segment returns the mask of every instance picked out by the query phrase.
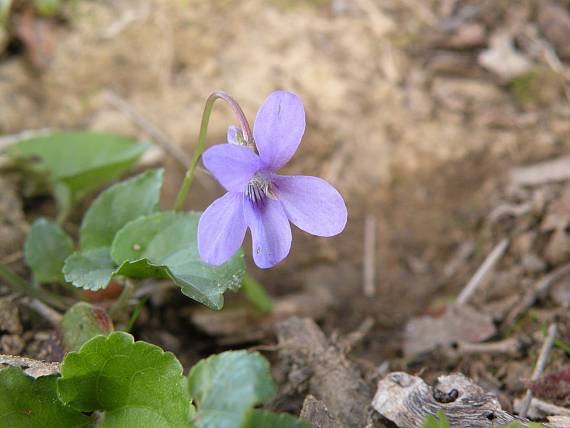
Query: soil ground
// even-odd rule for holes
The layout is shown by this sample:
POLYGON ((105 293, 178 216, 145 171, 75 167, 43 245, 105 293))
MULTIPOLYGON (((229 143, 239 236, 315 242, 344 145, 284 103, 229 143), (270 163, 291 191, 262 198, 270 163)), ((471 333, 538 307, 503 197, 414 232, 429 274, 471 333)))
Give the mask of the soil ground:
MULTIPOLYGON (((311 237, 295 229, 290 258, 270 271, 249 268, 278 301, 297 294, 324 290, 320 298, 302 300, 292 305, 291 314, 314 317, 327 334, 348 335, 370 317, 374 324, 351 355, 368 371, 371 386, 382 373, 376 369, 388 361, 390 370, 423 371, 427 380, 450 371, 462 371, 502 394, 507 405, 524 390, 519 381, 530 376, 541 338, 531 341, 530 352, 513 359, 484 355, 438 356, 438 350, 423 358, 402 358, 406 322, 421 314, 437 314, 445 303, 454 299, 495 244, 503 237, 514 238, 534 228, 552 200, 559 198, 561 187, 548 187, 538 215, 493 223, 488 218, 493 209, 514 198, 509 191, 509 172, 516 166, 562 155, 569 151, 570 114, 563 73, 532 49, 537 38, 552 48, 564 68, 567 53, 558 48, 556 36, 547 31, 555 25, 570 33, 563 24, 543 23, 546 4, 567 8, 566 2, 436 0, 432 1, 259 0, 227 1, 112 0, 75 2, 56 20, 17 24, 32 26, 35 36, 21 41, 10 40, 0 60, 0 132, 7 134, 35 128, 89 128, 143 137, 144 133, 106 101, 105 92, 114 91, 189 153, 195 144, 203 102, 211 91, 221 88, 238 99, 251 121, 260 102, 273 90, 283 88, 297 93, 305 103, 308 125, 303 144, 285 172, 320 176, 332 182, 346 198, 350 220, 343 235, 328 239, 311 237), (528 61, 528 69, 516 76, 509 73, 508 52, 493 66, 481 59, 501 33, 512 36, 512 48, 528 61), (367 297, 363 290, 365 219, 376 223, 375 294, 367 297), (474 247, 454 268, 453 259, 468 242, 474 247), (518 367, 517 383, 504 373, 506 367, 518 367)), ((276 342, 272 334, 258 333, 264 320, 246 321, 238 335, 221 320, 218 331, 204 331, 204 317, 210 323, 213 318, 177 294, 165 293, 155 297, 137 322, 137 335, 175 352, 186 367, 210 352, 231 347, 249 347, 276 342)), ((539 276, 567 260, 568 253, 551 260, 537 250, 546 265, 536 273, 519 272, 520 259, 511 249, 497 270, 527 281, 507 286, 506 278, 494 276, 477 300, 484 305, 496 301, 490 290, 499 282, 507 295, 520 295, 539 276)), ((187 206, 201 210, 221 192, 208 176, 201 177, 187 206)), ((217 108, 207 137, 212 144, 224 141, 226 127, 234 122, 227 108, 217 108)), ((163 206, 171 206, 183 173, 166 155, 167 182, 163 206)), ((540 322, 564 315, 551 301, 528 327, 538 332, 540 322)), ((27 221, 38 214, 36 201, 25 203, 27 221)), ((496 338, 506 337, 504 325, 496 338)), ((227 305, 240 304, 234 297, 227 305)), ((10 261, 16 268, 21 260, 10 261)))

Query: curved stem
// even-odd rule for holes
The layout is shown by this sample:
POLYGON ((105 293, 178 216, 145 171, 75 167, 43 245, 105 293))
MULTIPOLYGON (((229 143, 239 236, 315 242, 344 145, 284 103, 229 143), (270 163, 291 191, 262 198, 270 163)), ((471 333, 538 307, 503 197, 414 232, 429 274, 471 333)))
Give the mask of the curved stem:
POLYGON ((183 207, 192 184, 196 168, 202 154, 206 147, 206 135, 210 117, 214 104, 217 99, 221 99, 225 101, 230 105, 240 124, 245 140, 249 143, 253 142, 253 136, 248 122, 239 104, 229 95, 222 91, 215 91, 207 98, 202 116, 200 130, 198 139, 198 143, 195 149, 183 182, 177 196, 174 208, 175 212, 181 210, 183 207))

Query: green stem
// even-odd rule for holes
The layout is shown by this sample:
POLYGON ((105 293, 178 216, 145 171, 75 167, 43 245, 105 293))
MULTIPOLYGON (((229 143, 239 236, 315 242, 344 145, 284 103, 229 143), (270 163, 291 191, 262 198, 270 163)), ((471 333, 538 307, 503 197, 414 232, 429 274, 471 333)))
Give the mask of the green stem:
POLYGON ((124 331, 128 333, 130 333, 134 327, 135 323, 143 308, 146 303, 150 298, 150 294, 148 294, 142 297, 142 298, 137 304, 132 314, 128 324, 124 331))
POLYGON ((251 130, 246 118, 243 112, 235 100, 227 94, 221 91, 216 91, 211 94, 206 101, 202 116, 200 130, 198 139, 198 143, 195 149, 183 182, 177 196, 174 208, 175 212, 183 209, 188 193, 192 185, 195 171, 202 154, 206 147, 206 137, 209 121, 214 104, 217 99, 221 99, 227 102, 232 108, 240 124, 245 140, 249 143, 253 142, 253 138, 251 130))
POLYGON ((256 280, 247 273, 245 273, 242 282, 242 289, 247 298, 257 307, 260 311, 267 312, 271 311, 273 307, 273 303, 271 298, 262 285, 256 280))
POLYGON ((0 263, 0 277, 7 281, 12 286, 13 290, 17 292, 39 300, 55 308, 62 310, 66 310, 66 305, 59 298, 59 297, 49 292, 39 288, 35 288, 6 266, 0 263))
POLYGON ((127 318, 126 314, 128 309, 130 299, 132 295, 134 290, 134 286, 131 282, 127 280, 123 285, 123 289, 120 295, 111 306, 109 310, 109 316, 115 321, 121 320, 121 318, 127 318))

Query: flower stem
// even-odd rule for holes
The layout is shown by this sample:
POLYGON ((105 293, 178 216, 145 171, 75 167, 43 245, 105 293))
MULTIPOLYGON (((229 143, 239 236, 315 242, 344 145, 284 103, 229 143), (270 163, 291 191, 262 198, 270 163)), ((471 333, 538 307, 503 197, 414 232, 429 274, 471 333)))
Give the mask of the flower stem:
POLYGON ((270 312, 273 307, 273 303, 270 296, 261 284, 247 273, 245 273, 242 282, 242 289, 248 300, 256 306, 256 308, 263 312, 270 312))
POLYGON ((35 298, 51 306, 61 310, 65 310, 66 306, 57 296, 49 292, 39 288, 35 288, 6 266, 0 263, 0 278, 2 278, 9 283, 16 292, 35 298))
POLYGON ((174 208, 175 212, 182 209, 186 200, 189 191, 192 185, 195 171, 202 154, 206 147, 206 136, 210 117, 214 104, 217 99, 221 99, 227 102, 232 108, 239 122, 245 139, 247 143, 253 142, 253 138, 250 126, 239 104, 231 97, 223 91, 215 91, 207 98, 202 116, 200 129, 198 139, 198 143, 195 149, 183 182, 177 196, 174 208))

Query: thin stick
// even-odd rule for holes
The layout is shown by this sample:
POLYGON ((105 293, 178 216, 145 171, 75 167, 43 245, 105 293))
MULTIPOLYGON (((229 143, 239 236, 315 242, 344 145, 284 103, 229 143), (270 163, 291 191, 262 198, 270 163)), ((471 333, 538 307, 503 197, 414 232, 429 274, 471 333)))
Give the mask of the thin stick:
POLYGON ((175 143, 151 122, 135 110, 128 102, 109 89, 104 95, 108 103, 113 106, 147 134, 167 153, 172 156, 183 169, 186 169, 191 159, 180 146, 175 143))
POLYGON ((457 347, 460 354, 502 354, 515 355, 519 353, 521 348, 521 342, 515 338, 509 338, 504 340, 495 342, 483 343, 459 342, 457 347))
POLYGON ((568 417, 570 416, 570 409, 553 404, 533 397, 530 404, 530 408, 533 408, 540 413, 548 416, 549 415, 565 416, 568 417))
MULTIPOLYGON (((544 342, 532 376, 530 381, 535 381, 539 379, 543 372, 552 348, 557 331, 557 325, 553 322, 549 327, 547 336, 544 342)), ((532 392, 529 388, 521 404, 519 415, 525 419, 532 399, 532 392)))
POLYGON ((553 284, 554 284, 562 278, 570 273, 570 262, 545 276, 539 281, 535 285, 532 289, 528 291, 518 304, 509 312, 504 322, 505 325, 509 325, 513 323, 517 317, 531 307, 536 301, 536 300, 541 298, 547 294, 553 284))
POLYGON ((374 216, 370 214, 366 216, 364 226, 364 247, 363 270, 363 285, 364 295, 369 297, 374 295, 376 293, 375 286, 375 275, 376 231, 376 220, 374 216))
POLYGON ((31 299, 22 301, 29 307, 39 314, 48 321, 55 327, 59 328, 63 317, 60 313, 51 308, 42 302, 36 299, 31 299))
POLYGON ((509 240, 504 237, 494 248, 461 292, 457 299, 457 305, 464 305, 472 296, 478 287, 483 281, 483 280, 504 254, 508 246, 509 240))

